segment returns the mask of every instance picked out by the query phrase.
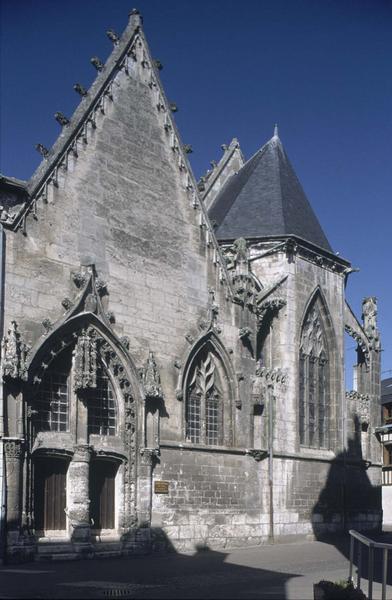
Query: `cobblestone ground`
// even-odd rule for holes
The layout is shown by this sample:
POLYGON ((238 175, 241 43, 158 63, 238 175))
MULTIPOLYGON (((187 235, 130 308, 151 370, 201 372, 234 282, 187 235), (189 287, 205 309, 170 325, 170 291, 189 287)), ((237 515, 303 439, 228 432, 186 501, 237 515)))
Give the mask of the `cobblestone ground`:
MULTIPOLYGON (((251 598, 293 600, 313 599, 313 583, 323 579, 337 580, 348 579, 347 540, 343 540, 337 544, 310 542, 246 548, 230 551, 205 551, 193 554, 174 554, 116 559, 101 559, 72 562, 34 563, 15 566, 0 566, 0 598, 4 600, 24 598, 87 599, 119 598, 130 599, 199 598, 251 598)), ((381 586, 376 581, 374 598, 381 598, 381 586)), ((392 588, 388 587, 387 598, 392 598, 392 588)), ((380 573, 377 569, 376 580, 380 581, 380 573)), ((367 581, 363 588, 367 593, 367 581)))

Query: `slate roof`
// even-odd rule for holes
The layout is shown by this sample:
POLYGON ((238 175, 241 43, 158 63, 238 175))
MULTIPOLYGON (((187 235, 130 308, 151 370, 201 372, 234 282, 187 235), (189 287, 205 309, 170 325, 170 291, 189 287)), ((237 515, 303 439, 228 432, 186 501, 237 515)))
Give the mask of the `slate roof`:
POLYGON ((219 240, 232 240, 240 237, 251 238, 264 238, 280 236, 296 236, 331 253, 332 249, 307 198, 286 154, 279 137, 275 134, 251 159, 247 161, 240 171, 229 179, 215 199, 209 211, 209 217, 217 223, 216 235, 219 240))
POLYGON ((392 377, 388 378, 386 378, 382 380, 381 381, 381 404, 385 404, 390 403, 392 402, 392 377))

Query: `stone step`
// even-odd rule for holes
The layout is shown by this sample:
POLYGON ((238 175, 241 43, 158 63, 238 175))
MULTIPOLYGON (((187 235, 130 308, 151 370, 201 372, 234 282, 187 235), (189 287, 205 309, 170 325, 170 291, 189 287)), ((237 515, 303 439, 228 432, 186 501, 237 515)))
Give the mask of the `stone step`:
POLYGON ((50 560, 51 561, 63 561, 76 560, 80 558, 77 554, 73 552, 65 553, 56 552, 56 553, 39 554, 39 553, 35 555, 35 561, 38 562, 42 562, 50 560))

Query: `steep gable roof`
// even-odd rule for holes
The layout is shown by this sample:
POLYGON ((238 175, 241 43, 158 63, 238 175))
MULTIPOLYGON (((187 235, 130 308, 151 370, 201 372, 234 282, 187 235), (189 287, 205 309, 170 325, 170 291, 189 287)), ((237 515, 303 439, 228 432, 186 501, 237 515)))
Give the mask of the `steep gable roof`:
POLYGON ((66 186, 67 174, 76 172, 79 157, 91 148, 94 153, 94 143, 90 146, 89 141, 99 133, 111 108, 116 103, 119 90, 118 79, 124 74, 131 80, 137 80, 144 88, 152 103, 158 119, 158 125, 164 130, 166 142, 171 149, 172 162, 180 176, 180 184, 194 210, 194 222, 198 224, 206 246, 210 249, 209 258, 218 269, 220 281, 226 283, 230 294, 231 285, 226 266, 209 220, 207 210, 199 195, 196 181, 172 113, 176 111, 175 104, 168 101, 159 77, 159 61, 153 60, 142 27, 143 18, 135 8, 131 13, 128 25, 120 37, 114 35, 110 37, 114 44, 113 50, 104 65, 96 56, 91 61, 98 70, 97 76, 90 88, 81 94, 82 99, 70 119, 56 119, 63 125, 61 133, 49 151, 39 144, 43 159, 29 181, 24 182, 8 177, 0 177, 0 204, 4 197, 5 207, 0 206, 0 224, 6 228, 15 231, 20 230, 27 236, 27 221, 30 216, 32 220, 40 220, 39 210, 48 203, 48 196, 53 189, 66 186), (18 188, 18 197, 9 199, 8 189, 12 183, 12 188, 18 188))
POLYGON ((238 173, 230 178, 217 196, 209 211, 210 218, 217 224, 216 235, 219 240, 229 240, 241 237, 250 238, 261 238, 294 235, 331 253, 332 249, 304 192, 276 132, 274 136, 243 166, 238 173))

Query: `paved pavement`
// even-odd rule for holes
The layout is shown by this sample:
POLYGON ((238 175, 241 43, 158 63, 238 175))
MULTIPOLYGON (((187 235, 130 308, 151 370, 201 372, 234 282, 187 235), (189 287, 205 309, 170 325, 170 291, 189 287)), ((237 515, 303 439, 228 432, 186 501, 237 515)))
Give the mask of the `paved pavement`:
MULTIPOLYGON (((189 598, 218 599, 222 598, 292 600, 313 600, 313 583, 321 579, 340 580, 348 578, 348 562, 347 558, 348 540, 344 538, 337 543, 307 542, 237 549, 232 551, 204 551, 193 554, 172 554, 114 559, 99 559, 80 561, 27 563, 22 565, 5 565, 0 568, 0 599, 25 599, 29 598, 46 599, 50 598, 71 600, 77 598, 89 599, 94 598, 152 599, 189 598)), ((381 598, 381 586, 376 582, 374 598, 381 598)), ((392 587, 388 587, 387 599, 392 599, 392 587)), ((363 590, 367 593, 367 581, 363 590)))

